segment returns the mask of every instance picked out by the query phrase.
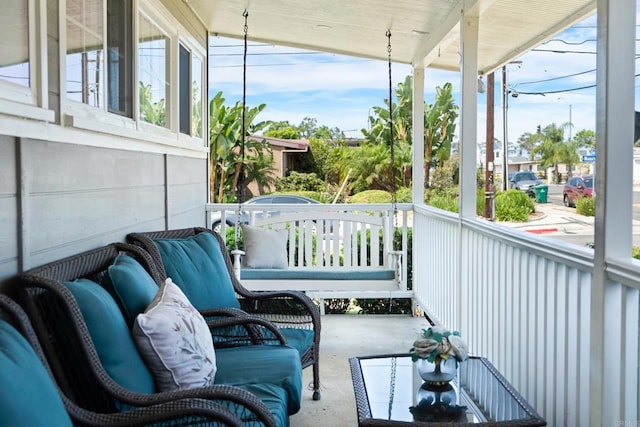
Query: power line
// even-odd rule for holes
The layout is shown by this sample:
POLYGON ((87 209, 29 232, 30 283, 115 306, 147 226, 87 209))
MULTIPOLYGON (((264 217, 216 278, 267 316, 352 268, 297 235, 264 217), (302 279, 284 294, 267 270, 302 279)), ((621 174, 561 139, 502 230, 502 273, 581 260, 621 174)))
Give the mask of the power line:
POLYGON ((524 82, 520 82, 516 83, 513 87, 520 85, 534 84, 552 81, 573 77, 589 73, 596 71, 595 67, 594 69, 579 72, 567 75, 561 76, 545 79, 534 81, 524 82))

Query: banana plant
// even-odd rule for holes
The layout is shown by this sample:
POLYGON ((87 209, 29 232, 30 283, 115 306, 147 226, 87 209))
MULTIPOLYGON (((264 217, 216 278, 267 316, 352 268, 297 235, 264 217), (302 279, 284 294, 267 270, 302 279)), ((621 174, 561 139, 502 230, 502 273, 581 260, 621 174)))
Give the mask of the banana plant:
POLYGON ((238 101, 232 106, 226 106, 222 92, 218 92, 211 100, 209 104, 209 110, 210 126, 209 130, 210 152, 210 200, 220 203, 236 201, 236 190, 239 184, 244 187, 254 180, 260 185, 270 182, 270 173, 273 169, 273 155, 269 146, 263 141, 248 138, 249 135, 262 131, 269 125, 270 121, 254 122, 259 113, 265 109, 266 104, 245 108, 245 133, 242 132, 242 104, 238 101), (244 182, 240 182, 242 176, 246 177, 244 182))

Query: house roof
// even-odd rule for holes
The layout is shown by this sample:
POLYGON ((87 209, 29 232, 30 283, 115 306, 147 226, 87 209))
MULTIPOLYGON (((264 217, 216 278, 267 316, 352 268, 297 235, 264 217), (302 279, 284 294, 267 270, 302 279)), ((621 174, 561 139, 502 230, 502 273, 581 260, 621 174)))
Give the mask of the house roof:
POLYGON ((242 11, 248 10, 248 38, 253 41, 377 59, 387 60, 387 44, 386 31, 390 29, 392 36, 392 61, 449 70, 459 70, 461 57, 460 26, 461 11, 479 15, 478 67, 480 74, 491 72, 594 12, 596 8, 595 0, 395 0, 262 0, 253 2, 232 0, 183 0, 195 12, 211 34, 239 38, 243 37, 244 20, 242 11))
POLYGON ((260 142, 264 141, 272 146, 281 147, 290 150, 297 150, 303 152, 308 151, 309 141, 305 139, 285 139, 269 137, 261 135, 252 135, 248 138, 260 142))

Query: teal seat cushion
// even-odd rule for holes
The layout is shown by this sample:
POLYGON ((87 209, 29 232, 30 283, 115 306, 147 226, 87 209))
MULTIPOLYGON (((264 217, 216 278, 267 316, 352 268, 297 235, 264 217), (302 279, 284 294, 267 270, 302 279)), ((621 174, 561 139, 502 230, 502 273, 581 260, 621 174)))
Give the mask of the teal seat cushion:
POLYGON ((190 301, 198 310, 224 308, 240 308, 239 302, 236 297, 232 282, 219 244, 213 235, 207 232, 203 232, 191 237, 182 239, 155 239, 154 241, 160 253, 167 277, 171 278, 182 290, 190 301))
POLYGON ((67 412, 57 389, 51 377, 29 343, 21 334, 5 321, 0 320, 0 424, 4 427, 43 426, 52 426, 59 427, 72 426, 72 422, 67 412))
POLYGON ((301 358, 314 343, 314 331, 308 329, 288 328, 282 328, 278 330, 282 333, 286 341, 286 344, 291 347, 296 349, 299 353, 301 358))
POLYGON ((75 298, 85 321, 102 365, 111 378, 123 387, 134 392, 150 394, 156 392, 153 377, 142 359, 134 343, 131 333, 119 308, 110 294, 98 284, 88 279, 79 279, 71 282, 63 282, 75 298))
POLYGON ((288 346, 258 345, 254 346, 247 346, 216 349, 216 355, 217 371, 215 380, 217 384, 225 384, 239 386, 249 384, 272 384, 283 388, 287 393, 287 409, 289 415, 297 413, 300 408, 302 393, 302 370, 300 358, 298 351, 288 346))
POLYGON ((129 326, 132 326, 137 315, 144 312, 153 300, 158 291, 159 287, 150 275, 139 262, 127 254, 122 253, 117 256, 112 265, 108 267, 107 273, 102 280, 102 284, 115 298, 122 310, 129 326))
POLYGON ((394 280, 395 274, 394 270, 383 269, 361 270, 332 270, 292 268, 286 269, 261 269, 243 268, 240 275, 241 279, 248 280, 325 280, 329 281, 350 280, 394 280))
POLYGON ((253 394, 265 404, 275 419, 278 427, 289 427, 287 404, 287 392, 281 387, 271 384, 246 384, 239 387, 253 394))

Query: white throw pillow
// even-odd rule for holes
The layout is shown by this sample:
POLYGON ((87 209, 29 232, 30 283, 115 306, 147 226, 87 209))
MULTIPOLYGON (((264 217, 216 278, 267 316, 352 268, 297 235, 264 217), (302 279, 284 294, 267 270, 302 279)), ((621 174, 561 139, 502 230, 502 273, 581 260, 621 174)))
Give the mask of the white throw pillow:
POLYGON ((216 371, 216 358, 211 333, 203 317, 193 306, 178 286, 168 277, 148 308, 136 317, 133 328, 134 339, 143 358, 153 374, 158 390, 163 391, 194 388, 213 385, 216 371))
POLYGON ((288 229, 273 230, 260 228, 248 225, 242 225, 244 245, 246 254, 244 258, 244 266, 248 268, 260 268, 283 269, 288 268, 287 247, 288 229))

